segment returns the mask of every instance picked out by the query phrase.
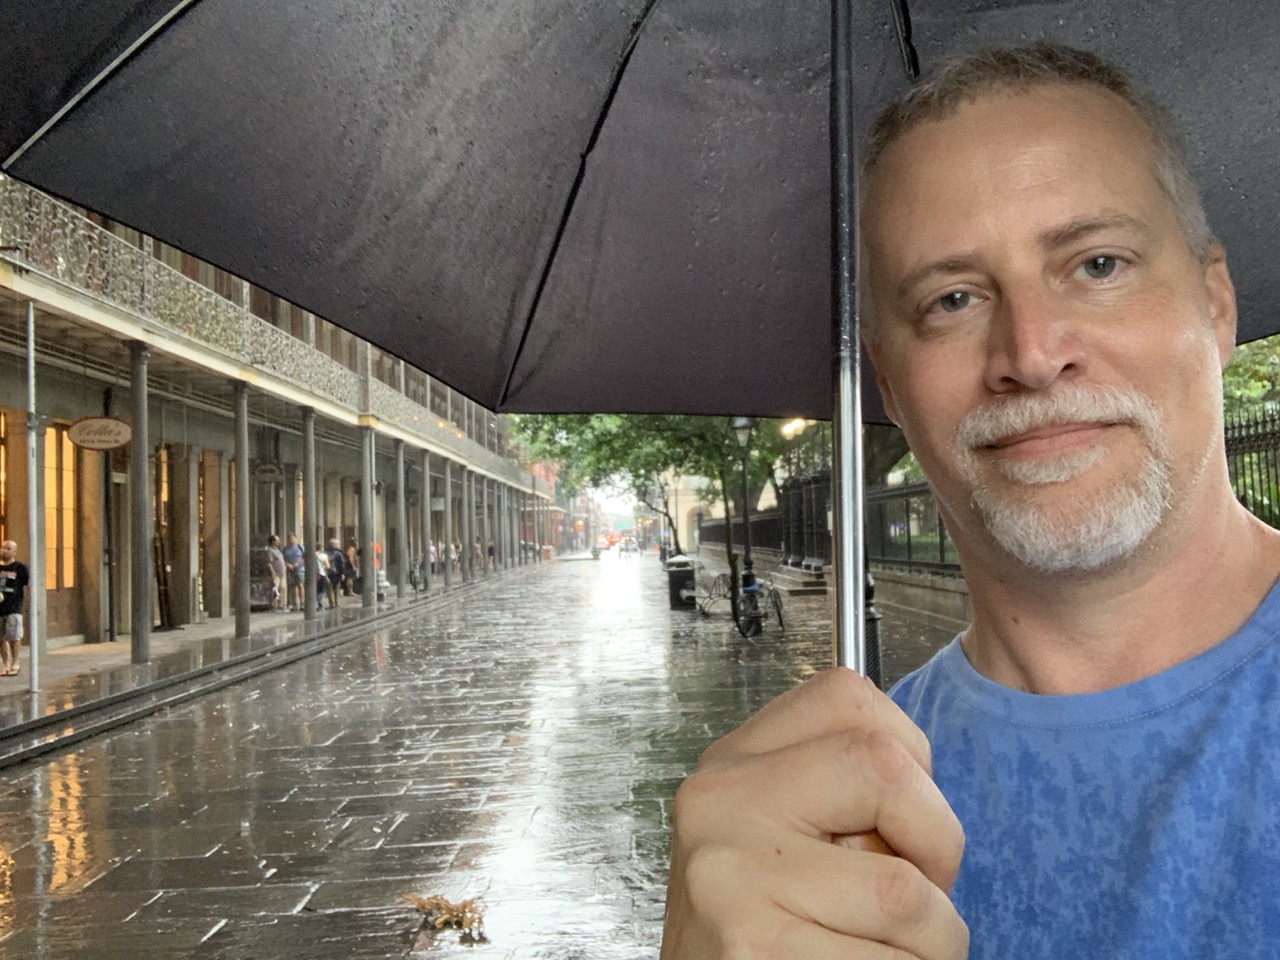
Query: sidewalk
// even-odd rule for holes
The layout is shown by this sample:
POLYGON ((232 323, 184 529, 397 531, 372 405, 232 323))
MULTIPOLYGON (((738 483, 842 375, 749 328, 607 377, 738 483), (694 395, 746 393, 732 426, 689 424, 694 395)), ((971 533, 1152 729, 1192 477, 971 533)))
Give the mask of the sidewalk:
MULTIPOLYGON (((410 589, 404 599, 397 598, 394 584, 383 601, 366 610, 359 596, 340 597, 337 609, 318 611, 314 620, 307 621, 302 611, 255 611, 250 616, 250 638, 234 639, 235 617, 217 618, 168 630, 153 629, 149 639, 150 661, 144 665, 131 663, 131 637, 122 633, 115 642, 86 643, 75 640, 51 640, 39 663, 39 691, 30 691, 31 665, 29 648, 23 648, 20 675, 0 678, 0 734, 10 727, 36 717, 42 717, 141 687, 157 680, 222 663, 255 650, 276 647, 307 636, 318 636, 339 627, 392 613, 408 605, 441 598, 468 586, 455 573, 448 589, 439 577, 432 578, 430 589, 416 594, 410 589)), ((520 568, 477 575, 476 586, 517 572, 520 568)))
MULTIPOLYGON (((654 960, 661 932, 672 796, 702 750, 776 695, 826 664, 831 654, 826 597, 792 603, 787 634, 740 638, 727 618, 668 608, 666 577, 654 555, 541 564, 386 626, 373 625, 363 637, 8 771, 0 796, 0 956, 22 960, 245 960, 258 957, 368 960, 654 960), (436 930, 401 899, 404 894, 483 899, 487 944, 464 946, 456 930, 436 930)), ((883 632, 888 650, 903 632, 895 620, 883 632)))

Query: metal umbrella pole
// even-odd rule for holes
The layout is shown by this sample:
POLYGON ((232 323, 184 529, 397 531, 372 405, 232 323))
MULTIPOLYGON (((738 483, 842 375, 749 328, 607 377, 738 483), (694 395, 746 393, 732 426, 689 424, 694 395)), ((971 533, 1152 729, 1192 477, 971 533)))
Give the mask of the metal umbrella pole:
POLYGON ((835 659, 838 666, 849 666, 866 676, 865 583, 862 566, 865 549, 861 386, 860 327, 854 284, 856 273, 856 207, 854 194, 852 0, 832 0, 831 138, 833 218, 833 342, 835 357, 834 384, 834 552, 836 587, 834 622, 835 659))

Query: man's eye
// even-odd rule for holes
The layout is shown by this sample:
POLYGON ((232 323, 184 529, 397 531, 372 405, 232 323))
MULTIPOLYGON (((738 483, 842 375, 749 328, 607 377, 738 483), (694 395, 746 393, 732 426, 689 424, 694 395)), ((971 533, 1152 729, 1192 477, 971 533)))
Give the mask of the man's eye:
POLYGON ((938 306, 945 312, 958 312, 971 304, 972 300, 972 296, 968 293, 961 291, 954 291, 944 294, 937 302, 938 306))
POLYGON ((1106 255, 1088 258, 1082 263, 1081 268, 1090 279, 1105 279, 1114 273, 1118 265, 1117 257, 1106 255))

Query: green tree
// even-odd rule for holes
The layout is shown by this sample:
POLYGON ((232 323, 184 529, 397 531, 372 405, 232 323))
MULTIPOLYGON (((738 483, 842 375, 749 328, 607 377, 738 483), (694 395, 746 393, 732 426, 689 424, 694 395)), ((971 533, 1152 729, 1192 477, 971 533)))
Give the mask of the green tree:
POLYGON ((726 492, 721 486, 721 468, 731 457, 732 438, 725 418, 672 415, 566 414, 558 415, 523 415, 512 418, 514 438, 532 457, 560 463, 562 481, 570 492, 616 484, 630 491, 637 500, 665 516, 676 539, 674 544, 679 550, 678 525, 670 513, 669 477, 704 477, 716 488, 710 493, 723 497, 726 492))
POLYGON ((1257 409, 1259 405, 1280 400, 1280 337, 1272 337, 1237 346, 1223 376, 1224 412, 1229 419, 1257 409))
MULTIPOLYGON (((723 502, 726 518, 741 515, 742 452, 730 428, 731 418, 678 415, 564 414, 558 415, 515 415, 511 418, 513 437, 529 457, 560 463, 560 478, 567 492, 619 484, 632 492, 636 499, 666 517, 677 551, 682 551, 676 522, 670 512, 671 477, 699 477, 705 479, 704 502, 723 502)), ((767 485, 781 501, 780 478, 786 469, 816 461, 829 462, 830 425, 812 423, 805 431, 788 438, 781 429, 784 421, 764 419, 756 423, 747 460, 748 499, 754 508, 767 485)), ((865 435, 868 482, 881 482, 906 449, 900 431, 892 427, 868 427, 865 435)), ((726 524, 726 553, 737 598, 738 560, 732 539, 732 524, 726 524)))

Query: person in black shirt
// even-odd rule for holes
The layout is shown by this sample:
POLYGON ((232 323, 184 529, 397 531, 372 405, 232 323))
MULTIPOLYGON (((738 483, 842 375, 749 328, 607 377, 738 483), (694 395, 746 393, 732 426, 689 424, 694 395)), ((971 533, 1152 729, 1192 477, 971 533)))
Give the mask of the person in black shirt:
POLYGON ((329 561, 328 578, 331 586, 328 592, 331 609, 338 605, 338 597, 341 593, 343 583, 348 577, 346 558, 337 538, 329 539, 327 548, 325 552, 329 561))
POLYGON ((16 676, 19 671, 19 656, 23 632, 23 597, 29 582, 28 567, 17 559, 17 544, 11 540, 5 540, 0 546, 0 676, 16 676))

